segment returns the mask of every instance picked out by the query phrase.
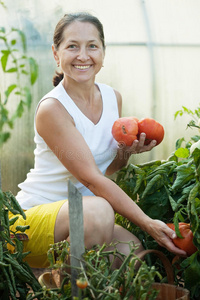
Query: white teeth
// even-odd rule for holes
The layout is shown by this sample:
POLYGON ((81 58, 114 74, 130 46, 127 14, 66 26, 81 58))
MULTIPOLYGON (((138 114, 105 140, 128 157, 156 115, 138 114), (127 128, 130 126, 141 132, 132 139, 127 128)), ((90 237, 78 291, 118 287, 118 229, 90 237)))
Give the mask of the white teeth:
POLYGON ((75 68, 83 70, 83 69, 87 69, 91 66, 80 66, 82 65, 78 66, 77 65, 73 67, 75 67, 75 68))

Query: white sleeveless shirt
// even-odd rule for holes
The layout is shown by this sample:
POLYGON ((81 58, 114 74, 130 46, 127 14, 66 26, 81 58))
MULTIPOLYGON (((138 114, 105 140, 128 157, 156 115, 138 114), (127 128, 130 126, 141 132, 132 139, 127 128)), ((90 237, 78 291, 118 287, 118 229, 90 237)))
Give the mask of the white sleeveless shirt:
MULTIPOLYGON (((67 199, 68 195, 68 180, 70 179, 82 194, 83 196, 88 195, 93 195, 92 192, 76 179, 63 165, 55 154, 51 150, 37 131, 34 123, 35 136, 34 139, 36 146, 35 151, 34 149, 35 159, 34 168, 30 170, 25 181, 19 185, 20 191, 16 197, 23 209, 28 209, 34 206, 57 201, 67 199)), ((96 125, 83 114, 66 92, 63 86, 62 81, 56 87, 42 98, 38 104, 48 98, 54 98, 60 101, 60 102, 72 117, 78 130, 84 138, 93 155, 97 165, 103 174, 105 174, 107 168, 113 160, 117 152, 117 142, 113 139, 111 131, 114 121, 119 117, 117 101, 115 93, 113 89, 107 85, 98 83, 97 85, 101 93, 103 108, 101 117, 99 121, 96 125)), ((76 155, 72 154, 71 159, 78 159, 82 154, 80 149, 76 155)), ((66 155, 63 153, 59 153, 59 155, 66 155)))

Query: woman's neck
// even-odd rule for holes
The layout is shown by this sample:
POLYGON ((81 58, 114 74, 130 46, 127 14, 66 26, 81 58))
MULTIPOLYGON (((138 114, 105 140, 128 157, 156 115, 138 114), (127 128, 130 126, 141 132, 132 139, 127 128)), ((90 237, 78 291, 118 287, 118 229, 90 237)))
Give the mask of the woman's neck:
POLYGON ((71 98, 75 101, 81 101, 88 102, 90 103, 95 97, 95 93, 97 88, 95 85, 94 81, 90 82, 78 83, 74 81, 70 80, 66 80, 64 77, 63 84, 63 85, 66 91, 71 98))
POLYGON ((78 82, 73 83, 63 80, 63 85, 67 93, 77 106, 87 118, 91 120, 94 124, 98 123, 101 117, 103 110, 103 104, 101 96, 101 93, 98 87, 94 82, 90 83, 76 83, 78 82))

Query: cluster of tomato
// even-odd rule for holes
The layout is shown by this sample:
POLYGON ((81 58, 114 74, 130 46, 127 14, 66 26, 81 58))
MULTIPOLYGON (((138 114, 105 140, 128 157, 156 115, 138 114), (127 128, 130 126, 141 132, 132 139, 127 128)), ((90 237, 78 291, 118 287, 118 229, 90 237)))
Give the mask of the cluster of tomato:
POLYGON ((152 140, 156 140, 156 145, 160 144, 164 137, 164 129, 162 125, 158 122, 152 118, 144 118, 140 120, 136 117, 124 117, 117 119, 114 123, 112 129, 112 134, 116 141, 120 142, 118 143, 123 143, 127 146, 131 146, 134 140, 139 139, 141 133, 145 133, 146 134, 145 145, 148 145, 152 140))

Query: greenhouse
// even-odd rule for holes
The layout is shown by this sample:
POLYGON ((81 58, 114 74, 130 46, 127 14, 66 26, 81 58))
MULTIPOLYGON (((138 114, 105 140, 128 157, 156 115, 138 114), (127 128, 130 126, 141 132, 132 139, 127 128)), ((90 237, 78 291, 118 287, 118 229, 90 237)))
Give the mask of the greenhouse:
POLYGON ((196 300, 200 299, 200 122, 200 2, 196 0, 118 0, 50 1, 1 0, 0 8, 0 180, 0 299, 127 299, 196 300), (59 73, 58 85, 52 80, 59 73))

